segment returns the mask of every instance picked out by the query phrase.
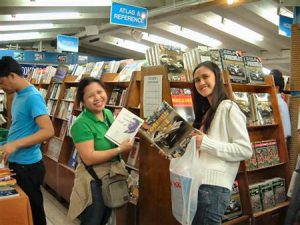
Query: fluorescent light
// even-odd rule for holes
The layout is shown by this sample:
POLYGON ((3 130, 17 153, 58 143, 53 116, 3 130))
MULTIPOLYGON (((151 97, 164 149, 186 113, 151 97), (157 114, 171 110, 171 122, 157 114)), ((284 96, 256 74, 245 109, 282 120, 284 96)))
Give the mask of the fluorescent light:
POLYGON ((166 29, 170 32, 176 35, 178 35, 193 41, 206 45, 212 47, 217 47, 221 45, 223 43, 218 40, 210 37, 201 33, 191 30, 187 28, 181 27, 177 25, 171 25, 166 29))
POLYGON ((265 75, 269 75, 271 70, 267 68, 263 67, 263 72, 265 75))
POLYGON ((30 30, 47 29, 55 28, 53 27, 55 26, 51 23, 46 23, 44 24, 35 24, 19 25, 0 25, 0 31, 13 31, 30 30))
POLYGON ((39 32, 28 32, 24 33, 17 33, 1 34, 0 37, 0 41, 6 41, 23 40, 27 40, 39 38, 39 32))
POLYGON ((145 45, 135 42, 127 40, 123 40, 121 39, 117 44, 118 46, 132 50, 143 53, 147 52, 145 51, 150 47, 146 45, 145 45))
POLYGON ((155 43, 163 44, 168 45, 179 47, 183 50, 181 51, 185 51, 189 48, 187 46, 181 43, 176 42, 163 37, 158 36, 153 34, 148 34, 150 33, 143 32, 143 34, 142 39, 155 43))
POLYGON ((67 0, 50 0, 52 1, 46 0, 34 0, 36 1, 32 3, 33 5, 46 6, 111 6, 111 0, 71 0, 73 1, 67 0))
POLYGON ((262 2, 257 2, 249 4, 246 4, 245 7, 250 10, 254 13, 258 15, 264 19, 272 23, 277 26, 279 25, 279 17, 277 13, 277 5, 268 4, 268 2, 266 1, 260 1, 262 2))
POLYGON ((42 13, 24 14, 20 14, 12 15, 12 21, 16 21, 25 20, 23 21, 30 20, 51 20, 70 19, 76 19, 80 18, 80 13, 78 12, 61 12, 57 13, 42 13))
POLYGON ((224 18, 219 15, 212 12, 207 12, 195 16, 196 19, 212 27, 221 31, 248 42, 255 44, 264 40, 264 36, 252 30, 233 21, 226 18, 224 18))

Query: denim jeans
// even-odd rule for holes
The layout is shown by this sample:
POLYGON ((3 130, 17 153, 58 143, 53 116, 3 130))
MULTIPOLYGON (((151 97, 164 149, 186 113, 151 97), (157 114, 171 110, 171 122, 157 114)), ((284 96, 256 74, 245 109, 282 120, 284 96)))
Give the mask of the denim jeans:
POLYGON ((84 210, 80 216, 81 224, 82 225, 105 225, 108 221, 110 217, 112 210, 109 208, 105 206, 102 196, 101 187, 97 184, 95 180, 91 180, 91 185, 92 199, 93 203, 84 210))
POLYGON ((17 174, 13 177, 16 177, 17 183, 23 190, 27 195, 29 199, 32 211, 34 225, 46 225, 46 218, 43 203, 43 198, 42 193, 40 187, 43 181, 45 174, 45 168, 42 160, 36 163, 26 165, 9 162, 9 168, 14 170, 13 172, 17 174))
POLYGON ((231 192, 229 189, 223 187, 210 185, 200 185, 198 192, 198 202, 197 211, 192 223, 192 225, 220 225, 222 221, 222 218, 228 205, 229 205, 231 192))

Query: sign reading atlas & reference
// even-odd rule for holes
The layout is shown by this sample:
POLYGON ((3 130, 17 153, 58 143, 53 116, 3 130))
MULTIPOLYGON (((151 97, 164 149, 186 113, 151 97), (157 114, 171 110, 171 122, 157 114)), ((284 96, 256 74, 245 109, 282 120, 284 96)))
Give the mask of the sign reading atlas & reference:
POLYGON ((135 6, 123 4, 115 2, 112 2, 110 18, 110 23, 113 24, 122 25, 131 27, 135 27, 145 29, 147 28, 147 23, 148 11, 146 8, 135 6))

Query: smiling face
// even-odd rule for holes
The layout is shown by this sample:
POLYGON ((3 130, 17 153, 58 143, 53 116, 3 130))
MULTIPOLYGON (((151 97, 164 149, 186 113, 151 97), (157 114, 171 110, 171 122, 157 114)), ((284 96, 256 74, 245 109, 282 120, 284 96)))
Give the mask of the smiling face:
POLYGON ((201 96, 205 97, 210 101, 212 97, 212 94, 214 90, 216 82, 216 78, 214 72, 212 71, 208 68, 204 66, 202 66, 196 70, 194 74, 195 87, 197 91, 201 96))
POLYGON ((106 104, 107 100, 107 96, 106 92, 102 86, 98 83, 96 82, 92 82, 84 88, 83 103, 85 107, 91 111, 96 114, 102 112, 106 104))

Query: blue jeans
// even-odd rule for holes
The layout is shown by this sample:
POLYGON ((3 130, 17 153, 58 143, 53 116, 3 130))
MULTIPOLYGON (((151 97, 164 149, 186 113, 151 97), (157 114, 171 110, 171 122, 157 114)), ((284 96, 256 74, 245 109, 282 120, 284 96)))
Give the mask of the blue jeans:
POLYGON ((91 188, 93 203, 84 210, 80 216, 81 225, 105 225, 108 221, 112 212, 113 211, 109 208, 105 206, 102 196, 101 188, 94 179, 91 182, 91 188))
POLYGON ((196 214, 193 220, 192 225, 220 225, 222 221, 222 218, 228 205, 229 205, 231 192, 229 189, 223 187, 210 185, 200 185, 198 192, 198 204, 196 214))

